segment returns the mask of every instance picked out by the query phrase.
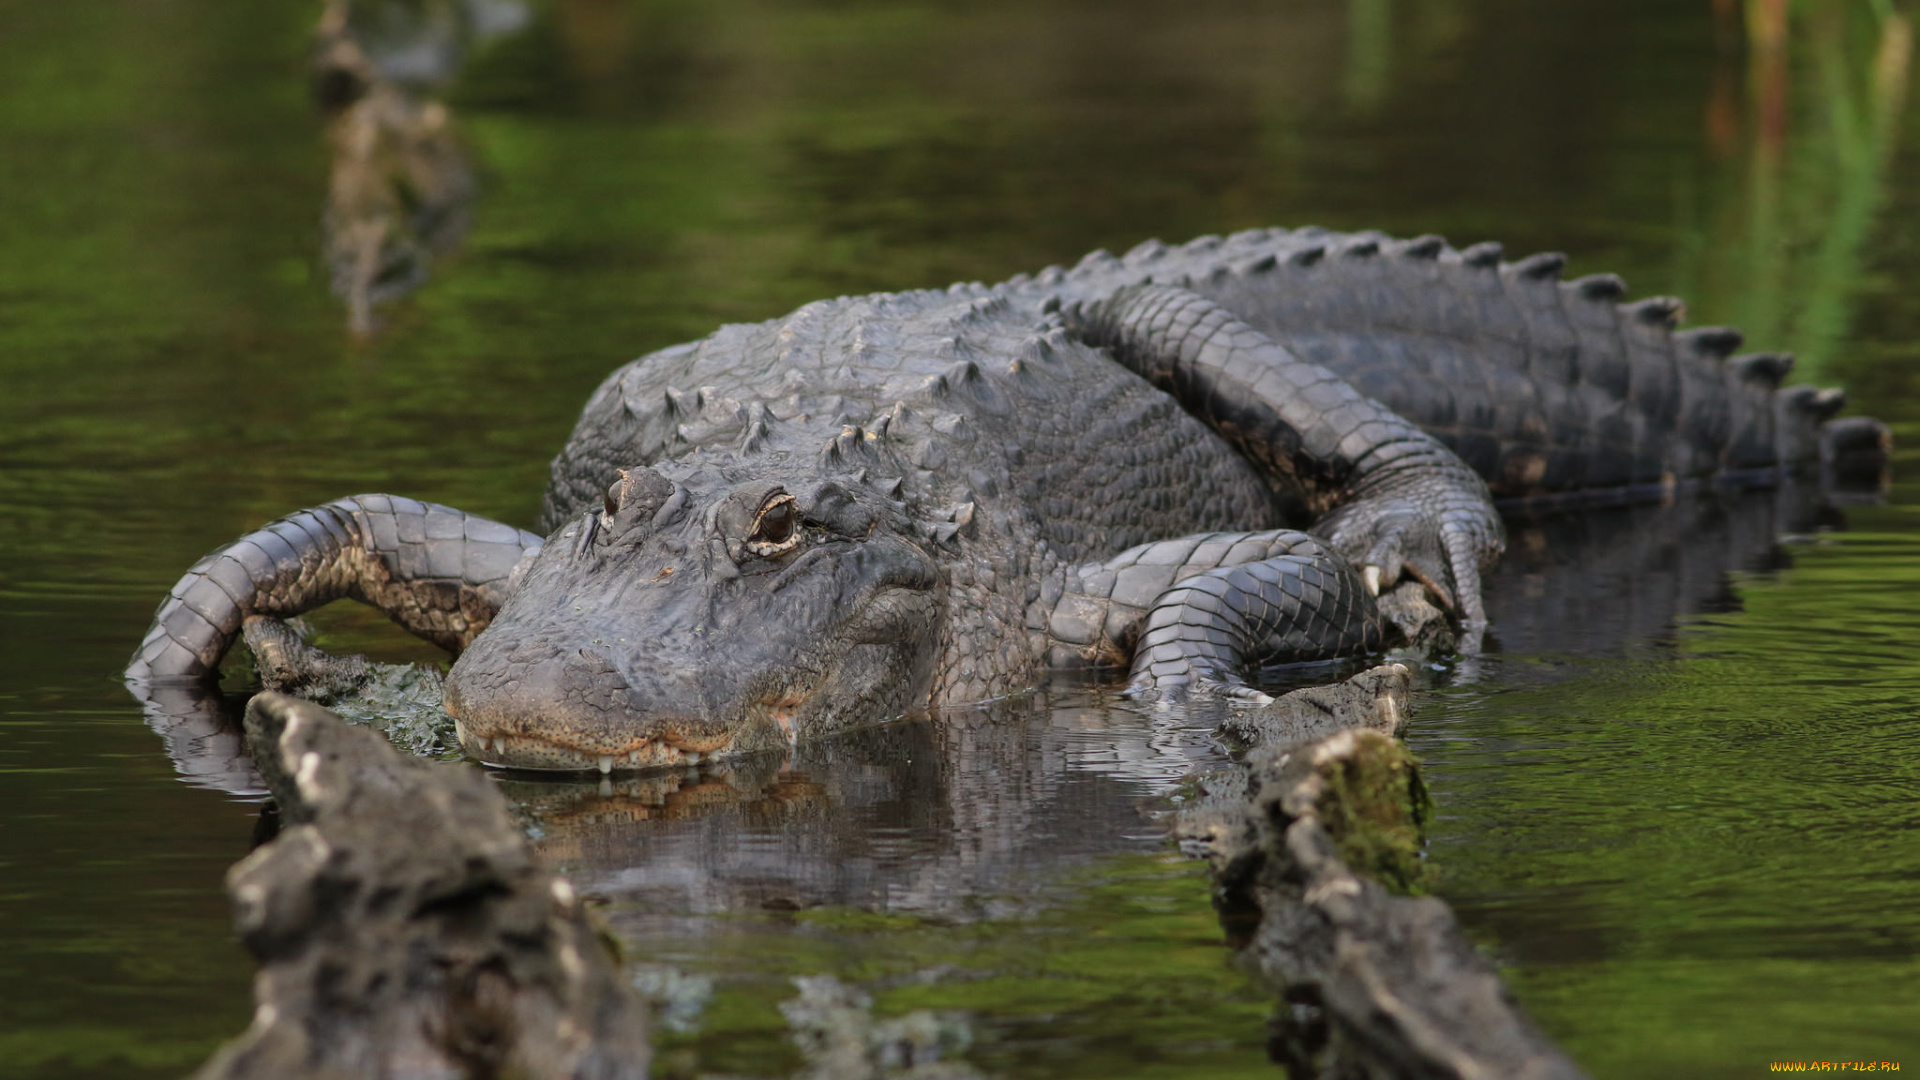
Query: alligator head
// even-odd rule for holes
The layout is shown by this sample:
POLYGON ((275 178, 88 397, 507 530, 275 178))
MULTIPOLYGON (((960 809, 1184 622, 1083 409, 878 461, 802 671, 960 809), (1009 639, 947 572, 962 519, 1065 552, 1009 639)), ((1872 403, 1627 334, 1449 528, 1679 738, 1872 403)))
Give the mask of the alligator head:
POLYGON ((448 675, 446 701, 466 753, 486 763, 518 768, 602 770, 693 763, 706 755, 788 747, 795 739, 902 715, 927 701, 945 610, 947 581, 935 561, 911 540, 905 511, 859 481, 770 474, 766 468, 684 461, 621 471, 604 504, 558 529, 487 629, 464 651, 448 675))

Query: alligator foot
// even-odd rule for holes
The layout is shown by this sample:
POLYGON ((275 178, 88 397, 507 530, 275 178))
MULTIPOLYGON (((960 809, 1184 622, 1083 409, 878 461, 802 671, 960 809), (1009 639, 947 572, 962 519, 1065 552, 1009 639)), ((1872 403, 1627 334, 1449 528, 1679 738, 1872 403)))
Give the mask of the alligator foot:
POLYGON ((243 639, 253 657, 255 669, 263 688, 305 698, 324 704, 353 694, 366 686, 371 676, 371 662, 361 655, 337 656, 311 644, 303 628, 284 620, 269 616, 250 616, 243 622, 243 639))
POLYGON ((1200 294, 1171 286, 1122 288, 1101 302, 1069 312, 1069 319, 1090 342, 1108 347, 1115 358, 1179 400, 1190 411, 1206 419, 1249 458, 1302 490, 1309 508, 1322 515, 1311 529, 1354 563, 1370 596, 1406 577, 1421 582, 1463 626, 1462 646, 1475 648, 1487 624, 1479 577, 1504 551, 1504 529, 1485 482, 1447 446, 1319 365, 1308 363, 1277 341, 1200 294))
POLYGON ((1245 683, 1244 672, 1266 665, 1324 660, 1376 652, 1387 646, 1392 629, 1381 617, 1359 574, 1346 560, 1317 542, 1286 554, 1197 574, 1177 582, 1159 597, 1148 614, 1133 657, 1131 692, 1156 692, 1163 698, 1175 698, 1202 688, 1222 696, 1263 704, 1272 699, 1245 683))

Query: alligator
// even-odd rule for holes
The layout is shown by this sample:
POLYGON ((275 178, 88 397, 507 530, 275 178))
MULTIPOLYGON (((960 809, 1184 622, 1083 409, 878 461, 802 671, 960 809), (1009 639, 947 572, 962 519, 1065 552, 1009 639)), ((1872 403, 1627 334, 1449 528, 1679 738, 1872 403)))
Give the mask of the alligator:
POLYGON ((361 494, 289 515, 207 555, 170 590, 127 672, 143 685, 209 680, 235 640, 343 596, 377 606, 405 628, 456 653, 443 698, 465 754, 501 767, 612 772, 761 750, 921 710, 1018 694, 1060 667, 1128 666, 1134 691, 1265 700, 1249 681, 1260 667, 1377 654, 1398 632, 1377 597, 1420 592, 1453 620, 1468 651, 1487 625, 1480 578, 1504 550, 1499 507, 1645 500, 1697 485, 1767 486, 1800 467, 1876 471, 1890 446, 1886 426, 1865 417, 1836 418, 1841 392, 1781 384, 1792 359, 1776 352, 1735 355, 1741 336, 1730 328, 1677 329, 1683 307, 1668 297, 1627 302, 1618 276, 1561 280, 1557 253, 1506 261, 1497 245, 1276 228, 1105 253, 1002 283, 839 298, 650 354, 614 371, 593 394, 551 470, 539 535, 428 502, 361 494))

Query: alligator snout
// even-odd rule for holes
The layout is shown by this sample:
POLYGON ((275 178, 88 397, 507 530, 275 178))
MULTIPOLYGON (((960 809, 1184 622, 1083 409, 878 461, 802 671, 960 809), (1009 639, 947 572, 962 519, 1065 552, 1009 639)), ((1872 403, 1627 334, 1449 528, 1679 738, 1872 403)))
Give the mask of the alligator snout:
POLYGON ((456 662, 447 680, 446 707, 457 721, 464 752, 487 764, 528 769, 609 771, 697 763, 712 755, 788 749, 800 738, 843 727, 886 720, 926 704, 944 605, 944 578, 921 549, 875 524, 859 493, 817 482, 794 493, 767 478, 631 469, 609 489, 604 514, 588 514, 550 537, 518 589, 456 662))
MULTIPOLYGON (((661 665, 645 671, 632 671, 633 661, 646 655, 643 648, 624 655, 605 645, 530 647, 503 637, 479 641, 462 657, 448 683, 446 707, 455 718, 463 751, 485 764, 522 769, 599 771, 696 764, 708 756, 732 750, 744 724, 727 722, 732 710, 709 680, 700 680, 688 669, 661 665)), ((744 741, 774 744, 772 737, 744 741)))

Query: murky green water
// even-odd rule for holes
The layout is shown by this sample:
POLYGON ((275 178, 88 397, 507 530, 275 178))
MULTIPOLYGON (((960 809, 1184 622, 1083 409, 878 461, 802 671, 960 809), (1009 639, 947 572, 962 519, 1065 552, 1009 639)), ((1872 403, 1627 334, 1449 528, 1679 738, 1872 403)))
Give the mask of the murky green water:
MULTIPOLYGON (((1695 322, 1743 324, 1755 346, 1792 348, 1919 447, 1920 169, 1902 24, 1866 0, 1793 2, 1775 54, 1700 1, 1539 4, 1510 0, 846 5, 547 0, 525 30, 478 55, 451 97, 485 184, 470 237, 368 345, 352 342, 318 256, 329 159, 303 80, 310 3, 0 1, 0 1076, 177 1076, 247 1023, 249 965, 230 936, 219 876, 249 845, 252 805, 182 781, 116 676, 161 591, 201 552, 278 513, 353 491, 395 490, 530 524, 550 457, 601 374, 637 353, 826 295, 1004 276, 1142 239, 1311 222, 1570 251, 1575 272, 1618 271, 1642 294, 1684 294, 1695 322)), ((1685 508, 1540 527, 1495 585, 1502 654, 1439 679, 1411 733, 1441 811, 1431 847, 1442 889, 1540 1023, 1597 1076, 1749 1076, 1773 1059, 1920 1059, 1920 661, 1920 485, 1907 480, 1884 505, 1844 507, 1847 532, 1817 534, 1811 505, 1685 508)), ((976 1064, 1010 1076, 1260 1074, 1263 998, 1229 967, 1197 868, 1162 854, 1137 804, 1166 789, 1205 742, 1075 690, 1024 712, 874 736, 785 776, 745 776, 725 791, 530 792, 553 854, 600 894, 636 955, 712 991, 667 1044, 670 1065, 776 1073, 795 1064, 774 1009, 795 973, 833 971, 876 992, 881 1012, 927 1007, 973 1013, 976 1064)), ((379 636, 348 619, 337 641, 379 636)))

